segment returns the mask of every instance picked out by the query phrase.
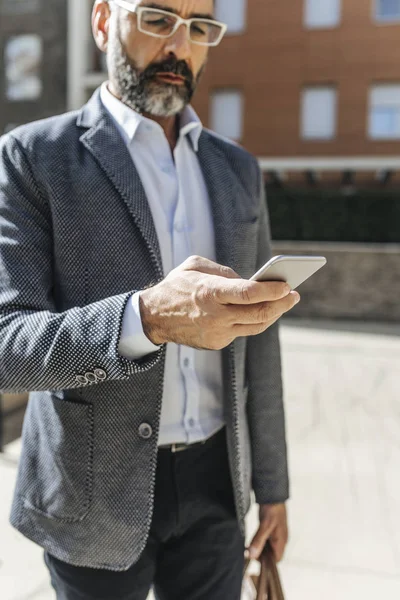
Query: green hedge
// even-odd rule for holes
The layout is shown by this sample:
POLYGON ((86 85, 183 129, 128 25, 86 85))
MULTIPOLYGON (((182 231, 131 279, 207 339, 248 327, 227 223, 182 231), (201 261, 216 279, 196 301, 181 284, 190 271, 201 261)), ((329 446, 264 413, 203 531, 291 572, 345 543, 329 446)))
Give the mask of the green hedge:
POLYGON ((301 189, 289 189, 272 186, 267 186, 268 203, 271 219, 272 237, 276 240, 343 242, 386 243, 400 243, 400 190, 357 190, 353 195, 345 195, 337 190, 301 189))

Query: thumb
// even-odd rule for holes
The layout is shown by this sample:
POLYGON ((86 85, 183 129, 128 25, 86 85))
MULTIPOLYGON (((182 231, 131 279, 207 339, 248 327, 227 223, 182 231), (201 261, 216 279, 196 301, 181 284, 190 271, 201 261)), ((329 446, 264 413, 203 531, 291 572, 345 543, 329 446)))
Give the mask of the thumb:
POLYGON ((272 521, 268 521, 261 524, 256 534, 253 539, 249 548, 249 555, 251 559, 258 559, 261 555, 269 538, 271 535, 275 527, 274 523, 272 521))

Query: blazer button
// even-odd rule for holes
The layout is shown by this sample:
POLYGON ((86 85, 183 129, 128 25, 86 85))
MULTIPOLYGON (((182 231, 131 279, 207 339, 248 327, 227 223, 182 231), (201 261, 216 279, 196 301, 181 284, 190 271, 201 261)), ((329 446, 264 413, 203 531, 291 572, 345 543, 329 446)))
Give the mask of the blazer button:
POLYGON ((107 373, 102 369, 98 368, 96 369, 95 369, 94 373, 96 377, 99 381, 104 381, 107 377, 107 373))
POLYGON ((78 375, 76 377, 76 381, 81 385, 85 385, 88 383, 88 379, 87 381, 86 376, 78 375))
POLYGON ((97 380, 97 378, 94 373, 89 372, 85 374, 86 379, 88 383, 95 383, 97 380))
POLYGON ((142 423, 144 424, 141 424, 138 431, 139 431, 139 435, 141 438, 146 440, 151 438, 153 433, 152 427, 148 424, 146 423, 142 423))

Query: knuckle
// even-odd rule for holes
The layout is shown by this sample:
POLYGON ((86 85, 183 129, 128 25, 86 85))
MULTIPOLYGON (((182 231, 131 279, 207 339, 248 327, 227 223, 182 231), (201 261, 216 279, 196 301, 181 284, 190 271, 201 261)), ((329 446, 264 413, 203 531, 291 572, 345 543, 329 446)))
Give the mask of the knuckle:
POLYGON ((206 304, 210 302, 215 301, 216 297, 216 293, 215 289, 210 286, 205 280, 201 280, 197 288, 194 292, 195 296, 195 300, 200 304, 206 304))
POLYGON ((286 283, 280 282, 274 282, 274 287, 272 288, 272 292, 275 300, 280 300, 288 295, 289 291, 288 285, 286 283))
POLYGON ((194 269, 200 265, 201 261, 201 257, 197 255, 193 255, 189 257, 188 257, 186 261, 185 262, 190 268, 194 269))
POLYGON ((228 278, 237 278, 239 277, 235 271, 231 268, 227 266, 221 266, 221 274, 228 278))
POLYGON ((240 296, 242 300, 246 303, 250 303, 251 301, 252 296, 251 293, 251 288, 249 287, 247 283, 243 283, 240 289, 240 296))
POLYGON ((264 324, 264 323, 268 322, 271 318, 271 306, 269 303, 265 303, 260 306, 258 315, 260 322, 264 324))

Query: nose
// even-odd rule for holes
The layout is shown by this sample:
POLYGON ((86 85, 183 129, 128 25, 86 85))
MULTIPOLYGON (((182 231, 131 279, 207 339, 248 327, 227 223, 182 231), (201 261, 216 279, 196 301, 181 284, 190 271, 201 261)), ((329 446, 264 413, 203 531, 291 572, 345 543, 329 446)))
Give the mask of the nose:
POLYGON ((182 24, 175 33, 174 35, 167 39, 165 49, 166 53, 175 55, 178 60, 185 60, 189 59, 191 52, 191 45, 188 30, 186 25, 182 24))

